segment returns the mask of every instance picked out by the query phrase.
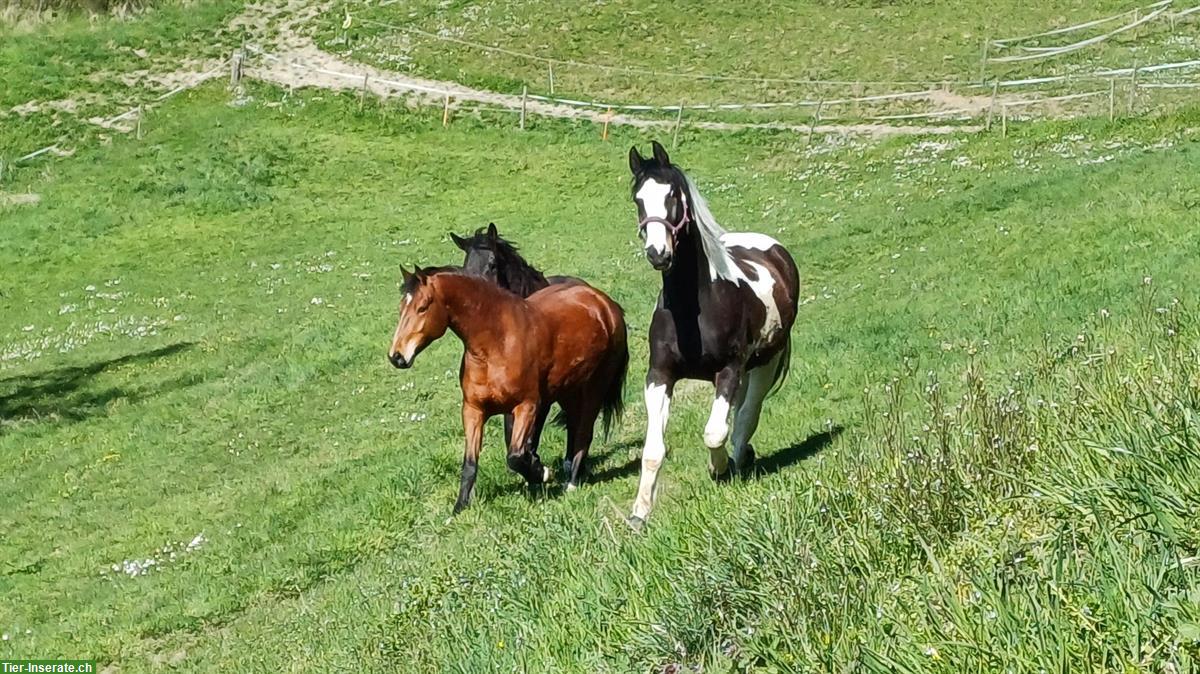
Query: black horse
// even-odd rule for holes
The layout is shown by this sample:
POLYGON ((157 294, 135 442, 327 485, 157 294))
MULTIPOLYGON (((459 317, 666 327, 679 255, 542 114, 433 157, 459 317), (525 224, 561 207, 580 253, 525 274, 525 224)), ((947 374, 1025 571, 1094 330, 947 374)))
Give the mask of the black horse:
MULTIPOLYGON (((456 246, 466 254, 462 269, 467 273, 482 277, 523 298, 527 298, 534 293, 553 284, 565 284, 581 282, 579 278, 567 276, 546 276, 527 262, 520 253, 517 246, 500 236, 494 223, 489 223, 487 230, 477 229, 472 236, 462 237, 452 233, 451 237, 456 246)), ((541 434, 550 409, 548 405, 538 411, 531 440, 533 454, 537 455, 541 434)), ((563 463, 564 475, 575 475, 571 454, 571 441, 569 437, 563 463)), ((510 442, 514 417, 507 413, 504 418, 505 442, 510 442)), ((576 487, 575 482, 570 482, 568 488, 576 487)), ((560 419, 556 418, 555 422, 560 424, 560 419)), ((580 474, 584 467, 580 465, 580 474)))
POLYGON ((666 452, 664 436, 674 384, 681 378, 713 381, 716 395, 703 436, 710 453, 709 471, 718 479, 731 472, 724 443, 730 434, 729 415, 733 410, 732 446, 734 470, 746 471, 756 458, 750 441, 758 425, 763 400, 784 381, 790 362, 790 331, 796 318, 800 283, 797 268, 790 254, 774 238, 754 233, 727 233, 718 223, 689 177, 671 162, 665 149, 654 141, 652 158, 643 158, 634 146, 629 153, 633 197, 638 207, 639 233, 645 243, 645 256, 662 277, 662 286, 650 325, 650 364, 644 393, 649 423, 642 456, 641 477, 630 523, 638 529, 652 509, 657 474, 666 452))

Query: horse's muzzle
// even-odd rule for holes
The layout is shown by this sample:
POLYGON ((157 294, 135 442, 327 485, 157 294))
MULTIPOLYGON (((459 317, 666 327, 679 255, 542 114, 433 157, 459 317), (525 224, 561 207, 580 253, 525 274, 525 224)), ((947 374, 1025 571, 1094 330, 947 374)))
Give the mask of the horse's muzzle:
POLYGON ((389 360, 393 366, 399 369, 406 369, 412 366, 411 361, 406 361, 402 355, 398 352, 394 352, 389 356, 389 360))
POLYGON ((673 256, 670 252, 646 249, 646 257, 648 261, 655 270, 662 271, 666 271, 671 267, 673 260, 673 256))

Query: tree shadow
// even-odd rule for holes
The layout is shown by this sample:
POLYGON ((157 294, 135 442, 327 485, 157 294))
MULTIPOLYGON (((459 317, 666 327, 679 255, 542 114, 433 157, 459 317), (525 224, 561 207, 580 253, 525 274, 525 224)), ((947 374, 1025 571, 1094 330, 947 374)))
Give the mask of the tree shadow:
POLYGON ((119 399, 137 401, 147 398, 150 394, 165 391, 166 387, 150 390, 136 388, 130 389, 118 387, 92 388, 93 377, 107 370, 126 365, 146 363, 182 352, 193 347, 195 342, 180 342, 152 350, 130 354, 90 364, 55 369, 32 374, 26 374, 0 378, 0 434, 21 420, 64 422, 77 422, 103 411, 108 404, 119 399))
POLYGON ((804 440, 764 457, 760 457, 754 464, 753 477, 758 478, 777 473, 786 468, 808 459, 820 452, 828 446, 844 431, 844 427, 837 425, 825 431, 811 435, 804 440))

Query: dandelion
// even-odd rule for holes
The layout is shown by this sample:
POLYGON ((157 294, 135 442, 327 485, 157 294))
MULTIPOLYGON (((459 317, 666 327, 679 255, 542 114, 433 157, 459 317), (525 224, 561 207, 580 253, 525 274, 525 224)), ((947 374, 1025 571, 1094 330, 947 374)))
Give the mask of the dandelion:
POLYGON ((935 647, 929 646, 924 649, 924 654, 929 657, 935 660, 940 659, 940 655, 935 647))
POLYGON ((1152 277, 1150 276, 1145 276, 1142 281, 1143 285, 1147 285, 1147 286, 1151 285, 1152 281, 1152 277))

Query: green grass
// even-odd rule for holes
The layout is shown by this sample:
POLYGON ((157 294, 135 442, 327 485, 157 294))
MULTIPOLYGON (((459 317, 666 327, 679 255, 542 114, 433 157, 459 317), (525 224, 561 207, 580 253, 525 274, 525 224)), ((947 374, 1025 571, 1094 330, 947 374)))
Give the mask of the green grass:
POLYGON ((144 103, 174 86, 164 86, 144 77, 148 73, 199 72, 204 59, 227 57, 238 36, 218 29, 242 7, 236 0, 207 0, 185 5, 172 3, 142 12, 141 19, 93 18, 73 14, 39 25, 35 31, 0 21, 0 122, 0 161, 8 162, 47 145, 61 142, 68 151, 77 144, 91 144, 112 134, 85 121, 92 117, 107 118, 144 103), (33 103, 35 112, 19 112, 13 109, 33 103))
MULTIPOLYGON (((535 94, 549 91, 549 70, 543 62, 404 32, 406 28, 553 59, 649 70, 742 77, 868 82, 862 87, 702 80, 610 71, 559 63, 553 70, 557 95, 618 103, 686 104, 811 100, 920 89, 920 84, 871 84, 875 82, 978 82, 980 77, 1003 79, 1071 73, 1191 59, 1198 27, 1189 18, 1172 30, 1166 18, 1086 49, 1047 61, 991 65, 980 71, 984 40, 1013 37, 1078 23, 1133 9, 1138 4, 1120 0, 1093 2, 1062 0, 1044 3, 992 2, 985 7, 963 2, 825 2, 818 0, 760 0, 720 5, 697 2, 669 3, 628 0, 567 6, 541 0, 500 3, 452 3, 426 0, 413 3, 344 3, 331 9, 318 26, 318 44, 384 67, 519 94, 525 85, 535 94), (342 25, 347 11, 357 20, 347 31, 342 25)), ((825 117, 923 111, 895 104, 827 107, 825 117)), ((1041 43, 1061 46, 1120 26, 1120 22, 1041 43)), ((787 109, 773 109, 758 115, 776 118, 801 114, 787 109)), ((986 97, 991 89, 959 89, 955 93, 986 97)), ((1105 88, 1107 83, 1089 83, 1071 89, 1077 92, 1105 88)))
MULTIPOLYGON (((503 463, 496 420, 489 426, 475 504, 449 521, 461 452, 455 340, 437 342, 411 372, 397 373, 383 359, 395 318, 399 265, 455 263, 460 257, 446 236, 495 221, 542 269, 587 277, 628 309, 634 364, 646 361, 646 327, 657 284, 636 243, 624 153, 643 138, 620 129, 604 144, 592 126, 536 121, 530 131, 461 117, 442 130, 439 112, 357 107, 353 98, 251 87, 254 105, 232 109, 216 84, 175 100, 147 122, 143 141, 123 138, 10 174, 5 190, 41 194, 41 205, 2 210, 0 333, 0 631, 0 657, 93 657, 132 672, 172 664, 192 671, 345 668, 352 662, 377 671, 656 671, 673 662, 715 671, 971 671, 1106 670, 1196 671, 1197 591, 1196 322, 1168 302, 1200 282, 1194 211, 1200 192, 1194 113, 1145 123, 1018 126, 1008 136, 807 146, 797 135, 683 135, 675 151, 728 226, 774 234, 796 254, 805 283, 790 382, 768 405, 756 443, 768 475, 722 487, 709 482, 699 433, 710 401, 706 386, 682 387, 674 405, 659 503, 644 536, 621 524, 633 495, 643 426, 638 365, 631 370, 628 414, 612 440, 595 447, 597 480, 571 495, 527 494, 503 463), (131 578, 111 565, 159 556, 162 569, 131 578)), ((542 444, 553 458, 564 438, 553 428, 542 444)))

